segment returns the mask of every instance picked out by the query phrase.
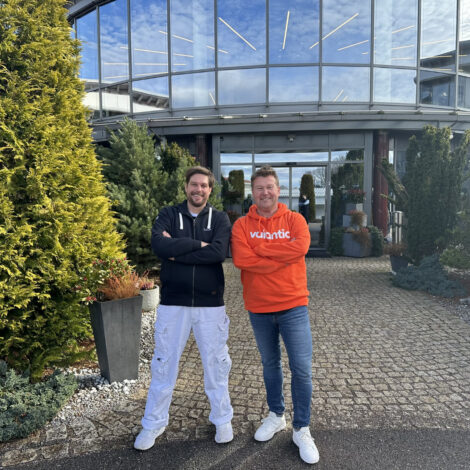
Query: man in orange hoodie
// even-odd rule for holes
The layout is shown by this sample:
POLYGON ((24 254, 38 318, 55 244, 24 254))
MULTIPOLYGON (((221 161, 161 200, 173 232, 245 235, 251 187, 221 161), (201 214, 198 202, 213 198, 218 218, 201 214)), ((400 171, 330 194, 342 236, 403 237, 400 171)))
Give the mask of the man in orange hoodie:
POLYGON ((255 440, 266 441, 287 426, 284 416, 283 375, 281 361, 280 336, 283 340, 287 351, 292 376, 291 387, 294 411, 293 428, 293 441, 299 447, 300 457, 306 462, 312 464, 318 462, 319 454, 309 430, 310 418, 310 405, 312 394, 312 341, 308 311, 308 296, 305 257, 310 244, 310 234, 303 216, 288 209, 286 205, 278 202, 280 191, 279 180, 275 171, 270 166, 264 166, 256 171, 251 178, 252 192, 254 202, 247 215, 237 220, 232 228, 232 255, 234 265, 240 269, 245 307, 248 311, 262 362, 269 413, 255 433, 255 440))

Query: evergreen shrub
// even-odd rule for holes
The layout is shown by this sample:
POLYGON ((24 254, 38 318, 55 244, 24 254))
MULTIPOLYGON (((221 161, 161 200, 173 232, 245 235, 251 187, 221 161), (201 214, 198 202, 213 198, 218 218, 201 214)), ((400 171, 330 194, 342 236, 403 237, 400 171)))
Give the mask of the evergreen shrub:
POLYGON ((309 201, 309 214, 308 218, 311 223, 316 219, 316 211, 315 192, 314 179, 312 173, 307 173, 302 175, 301 179, 300 188, 300 195, 305 195, 309 201))
POLYGON ((0 361, 0 442, 4 442, 12 439, 25 437, 39 429, 48 421, 52 419, 73 394, 77 388, 76 378, 72 374, 66 375, 57 370, 45 380, 31 385, 27 372, 21 375, 8 367, 5 361, 0 361))
POLYGON ((379 257, 383 255, 384 249, 384 239, 382 231, 376 226, 370 225, 368 228, 370 233, 371 241, 371 256, 375 257, 379 257))
POLYGON ((437 296, 447 297, 466 296, 465 289, 456 281, 449 280, 439 261, 439 255, 435 254, 430 256, 423 258, 419 266, 410 266, 399 270, 392 280, 393 285, 409 290, 421 290, 437 296))
POLYGON ((70 27, 66 18, 65 0, 11 0, 1 3, 0 12, 0 355, 19 371, 30 367, 32 379, 39 380, 45 367, 52 364, 67 364, 78 358, 82 352, 80 341, 91 336, 88 308, 80 303, 80 296, 73 289, 83 268, 96 259, 105 256, 122 256, 122 241, 116 230, 101 173, 101 166, 95 156, 90 129, 86 120, 87 110, 83 107, 84 86, 78 77, 79 65, 79 43, 70 37, 70 27))
POLYGON ((343 256, 343 237, 344 231, 342 227, 335 227, 331 229, 329 246, 328 249, 332 256, 343 256))

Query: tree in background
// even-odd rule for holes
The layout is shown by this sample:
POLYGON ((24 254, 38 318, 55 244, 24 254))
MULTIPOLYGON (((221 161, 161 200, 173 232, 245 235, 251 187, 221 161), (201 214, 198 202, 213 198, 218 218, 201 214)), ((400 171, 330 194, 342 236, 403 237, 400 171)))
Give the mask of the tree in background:
POLYGON ((313 222, 316 218, 315 190, 314 183, 314 179, 312 174, 308 173, 302 175, 301 179, 300 190, 300 195, 305 195, 310 202, 309 205, 309 217, 308 215, 309 222, 313 222))
POLYGON ((226 204, 242 204, 245 195, 244 174, 243 170, 231 170, 229 173, 228 178, 223 180, 222 195, 223 199, 226 204))
POLYGON ((5 357, 12 366, 19 369, 29 367, 33 378, 38 379, 47 365, 67 363, 78 356, 80 340, 91 336, 88 309, 79 303, 79 296, 73 289, 83 268, 91 264, 94 259, 107 256, 122 256, 122 241, 116 230, 101 173, 101 166, 95 156, 91 133, 86 121, 86 111, 82 104, 85 89, 78 78, 79 64, 79 44, 71 38, 63 0, 11 0, 1 3, 0 16, 0 357, 5 357))
POLYGON ((460 208, 461 191, 466 160, 466 154, 470 140, 470 133, 466 133, 455 150, 451 152, 451 130, 447 128, 438 129, 432 126, 425 126, 421 135, 411 137, 407 151, 407 158, 406 171, 403 181, 408 197, 405 213, 407 219, 406 240, 409 254, 414 261, 418 262, 425 256, 430 255, 443 248, 446 243, 445 235, 455 227, 457 214, 460 208))

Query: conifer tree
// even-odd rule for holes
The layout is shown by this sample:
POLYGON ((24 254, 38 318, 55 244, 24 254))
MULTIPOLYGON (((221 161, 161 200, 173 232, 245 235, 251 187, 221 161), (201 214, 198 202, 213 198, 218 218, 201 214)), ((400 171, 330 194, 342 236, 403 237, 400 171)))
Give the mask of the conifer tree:
POLYGON ((30 367, 33 378, 38 378, 45 366, 67 361, 77 353, 79 340, 91 336, 88 309, 81 305, 73 288, 78 279, 78 273, 95 258, 121 255, 122 242, 116 230, 101 173, 101 166, 95 157, 90 130, 86 121, 86 111, 82 104, 84 88, 78 77, 79 63, 79 45, 70 36, 70 28, 66 18, 65 0, 8 0, 1 2, 0 13, 0 357, 6 357, 13 366, 20 368, 30 367))
POLYGON ((316 208, 314 180, 312 173, 305 173, 301 178, 300 191, 300 195, 305 195, 309 201, 309 216, 308 218, 311 223, 316 219, 316 208))
POLYGON ((407 219, 406 239, 409 254, 415 262, 419 262, 423 257, 433 254, 438 248, 447 232, 454 228, 460 203, 460 197, 467 151, 470 139, 470 133, 465 134, 460 143, 455 149, 451 152, 451 130, 447 128, 436 128, 432 126, 426 126, 421 136, 414 136, 410 139, 407 155, 406 173, 403 180, 408 196, 405 212, 407 219))

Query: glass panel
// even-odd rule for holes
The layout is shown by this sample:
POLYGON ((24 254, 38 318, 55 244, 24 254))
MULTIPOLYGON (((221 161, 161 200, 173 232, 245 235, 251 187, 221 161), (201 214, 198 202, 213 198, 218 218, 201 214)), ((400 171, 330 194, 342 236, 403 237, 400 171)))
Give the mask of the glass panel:
POLYGON ((274 68, 270 68, 269 74, 269 98, 270 102, 291 102, 318 101, 318 67, 278 67, 274 68))
POLYGON ((410 66, 416 66, 417 37, 417 24, 418 0, 375 0, 375 7, 374 38, 375 42, 374 51, 374 62, 377 64, 410 66))
POLYGON ((459 50, 459 71, 464 72, 470 74, 470 0, 461 0, 460 5, 460 27, 459 50))
POLYGON ((421 66, 441 71, 455 71, 455 65, 456 18, 456 0, 426 0, 422 5, 422 22, 421 45, 421 66))
POLYGON ((362 148, 357 150, 347 150, 331 151, 331 161, 337 163, 347 161, 364 161, 364 152, 362 148))
POLYGON ((296 167, 292 169, 292 187, 291 191, 292 199, 292 209, 299 212, 305 217, 308 224, 311 237, 311 246, 324 246, 325 222, 326 167, 296 167), (307 180, 310 179, 312 186, 312 194, 301 194, 300 189, 303 178, 307 180))
POLYGON ((163 34, 167 32, 167 17, 166 0, 131 0, 131 26, 132 48, 132 73, 133 77, 140 77, 168 72, 167 34, 163 34))
MULTIPOLYGON (((370 41, 371 21, 370 0, 356 0, 354 3, 349 0, 323 0, 323 31, 322 29, 323 62, 344 63, 370 63, 370 41)), ((311 48, 318 47, 318 43, 312 42, 311 48)))
MULTIPOLYGON (((340 164, 331 164, 331 227, 339 227, 343 226, 343 216, 346 215, 346 204, 353 199, 352 195, 364 190, 363 183, 364 165, 355 163, 344 163, 340 164)), ((346 152, 347 158, 348 160, 348 152, 346 152)))
POLYGON ((252 165, 221 165, 222 187, 222 195, 224 207, 225 210, 234 212, 238 215, 245 214, 249 209, 252 202, 251 195, 251 185, 252 165), (229 180, 230 172, 242 170, 244 174, 244 190, 243 194, 233 194, 229 180))
POLYGON ((363 67, 323 67, 322 82, 322 100, 333 102, 365 102, 369 101, 369 68, 363 67))
POLYGON ((180 71, 213 68, 215 63, 214 54, 214 4, 213 0, 173 0, 171 3, 171 25, 172 71, 180 71))
POLYGON ((301 163, 328 162, 328 152, 312 152, 310 153, 277 153, 255 154, 255 163, 287 163, 291 161, 301 163))
POLYGON ((144 112, 149 112, 168 109, 169 105, 168 88, 168 77, 161 77, 152 79, 135 81, 133 83, 133 91, 132 95, 133 103, 133 113, 144 112))
POLYGON ((459 107, 470 108, 470 77, 467 77, 459 76, 459 84, 458 105, 459 107))
POLYGON ((100 7, 101 62, 102 80, 105 83, 112 83, 128 79, 128 46, 127 23, 127 5, 126 0, 116 0, 116 1, 100 7))
POLYGON ((218 33, 218 65, 221 67, 240 65, 257 65, 266 63, 266 0, 261 0, 218 0, 218 19, 217 23, 218 33))
POLYGON ((455 92, 455 81, 454 77, 449 75, 427 71, 421 71, 420 76, 420 103, 425 104, 429 104, 443 106, 454 106, 455 92))
POLYGON ((130 113, 130 98, 129 94, 128 83, 125 83, 108 87, 102 90, 102 95, 103 117, 107 117, 116 115, 120 115, 130 113))
POLYGON ((252 161, 252 155, 251 153, 247 154, 237 153, 221 153, 220 157, 221 163, 251 163, 252 161))
POLYGON ((97 119, 100 117, 99 114, 99 90, 93 90, 95 91, 87 92, 85 95, 83 99, 83 104, 91 110, 91 115, 88 119, 97 119))
POLYGON ((313 43, 318 42, 319 32, 319 0, 270 0, 269 5, 269 25, 270 43, 269 45, 270 63, 295 63, 318 62, 318 47, 310 47, 313 43))
POLYGON ((209 106, 215 105, 215 80, 213 72, 209 72, 205 73, 176 75, 172 75, 172 99, 173 107, 177 108, 209 106))
POLYGON ((410 103, 416 103, 416 73, 414 70, 392 69, 375 68, 374 71, 374 102, 410 103))
POLYGON ((90 82, 97 84, 99 79, 98 68, 98 50, 97 27, 97 15, 96 10, 94 10, 83 17, 76 19, 77 38, 81 41, 82 48, 81 51, 81 58, 82 62, 80 68, 79 77, 87 83, 90 82))
POLYGON ((219 104, 223 105, 255 103, 264 103, 266 100, 266 69, 241 69, 239 70, 233 70, 219 71, 218 75, 219 95, 219 104))

